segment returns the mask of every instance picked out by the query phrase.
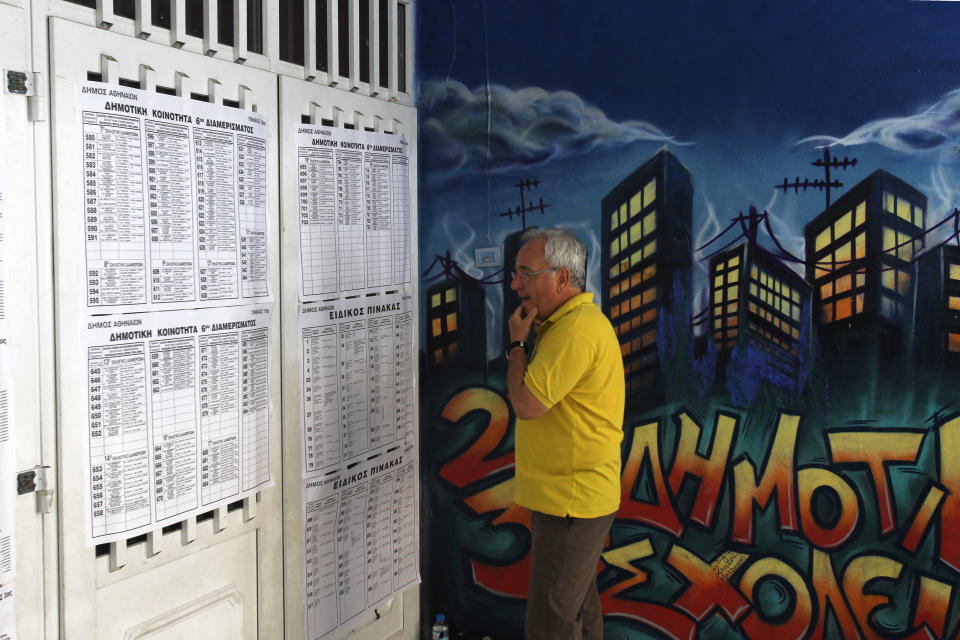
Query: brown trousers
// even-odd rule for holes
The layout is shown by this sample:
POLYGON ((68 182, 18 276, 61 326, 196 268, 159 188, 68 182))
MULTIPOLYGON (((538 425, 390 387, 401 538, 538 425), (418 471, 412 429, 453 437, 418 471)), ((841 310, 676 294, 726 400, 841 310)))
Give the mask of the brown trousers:
POLYGON ((603 640, 602 612, 596 582, 598 561, 606 538, 616 514, 590 519, 552 516, 531 510, 531 532, 532 540, 530 578, 525 625, 525 640, 603 640))

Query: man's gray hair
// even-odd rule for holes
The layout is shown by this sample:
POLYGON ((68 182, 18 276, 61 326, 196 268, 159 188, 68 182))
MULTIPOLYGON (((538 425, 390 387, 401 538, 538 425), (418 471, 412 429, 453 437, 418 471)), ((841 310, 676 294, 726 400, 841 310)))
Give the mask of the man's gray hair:
POLYGON ((545 229, 537 228, 527 230, 521 238, 524 243, 537 239, 545 239, 544 257, 550 268, 555 269, 567 268, 570 273, 571 284, 584 291, 586 283, 586 266, 587 252, 584 244, 572 231, 559 227, 545 229))

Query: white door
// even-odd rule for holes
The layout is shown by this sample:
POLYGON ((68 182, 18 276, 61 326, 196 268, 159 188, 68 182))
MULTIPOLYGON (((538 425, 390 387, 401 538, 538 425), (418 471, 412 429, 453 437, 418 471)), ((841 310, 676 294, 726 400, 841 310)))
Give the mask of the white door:
MULTIPOLYGON (((4 139, 0 151, 0 165, 3 171, 5 222, 5 254, 4 310, 8 330, 6 346, 0 345, 10 356, 10 373, 14 383, 12 392, 2 399, 12 411, 12 420, 0 427, 13 435, 16 443, 16 471, 26 471, 44 463, 53 464, 53 452, 42 450, 41 397, 50 398, 40 382, 41 362, 39 337, 42 330, 46 338, 49 326, 41 327, 38 318, 38 266, 37 201, 34 196, 35 176, 35 129, 44 127, 31 120, 31 111, 43 106, 33 98, 4 90, 0 95, 0 125, 4 139)), ((29 492, 16 496, 15 599, 17 614, 17 633, 19 638, 42 638, 44 633, 44 603, 43 578, 45 562, 56 576, 56 556, 43 554, 43 518, 37 509, 37 493, 29 492)), ((25 7, 0 4, 0 69, 4 69, 2 81, 7 87, 10 73, 25 72, 33 83, 30 38, 30 15, 25 7)), ((3 491, 14 494, 13 485, 4 483, 3 491)), ((47 540, 53 550, 56 540, 47 540)))
MULTIPOLYGON (((302 511, 304 484, 300 472, 304 461, 301 362, 304 350, 298 325, 301 302, 314 302, 338 297, 321 293, 300 295, 301 264, 299 255, 301 238, 297 128, 302 124, 324 125, 328 127, 397 134, 405 137, 410 146, 409 179, 410 200, 409 211, 410 255, 404 256, 412 266, 418 264, 416 245, 417 122, 414 108, 281 75, 279 95, 281 150, 281 183, 283 230, 282 244, 284 273, 282 282, 284 445, 284 493, 287 506, 284 512, 284 546, 286 561, 284 580, 286 630, 289 638, 312 640, 322 634, 322 630, 305 629, 305 586, 306 582, 305 525, 302 511)), ((374 610, 350 620, 344 627, 357 630, 355 638, 365 640, 399 637, 416 638, 418 630, 419 589, 413 586, 374 610)), ((406 285, 379 288, 406 290, 413 302, 413 327, 418 326, 417 313, 416 272, 406 285)), ((412 407, 414 425, 419 421, 415 402, 412 407)), ((328 628, 337 622, 328 618, 328 628)), ((416 390, 416 380, 409 382, 416 390)), ((329 266, 323 273, 330 275, 329 266)))
MULTIPOLYGON (((83 331, 96 321, 136 328, 143 313, 89 317, 89 290, 77 291, 77 272, 86 274, 83 195, 84 177, 81 161, 82 127, 78 110, 80 83, 92 80, 121 95, 129 86, 150 92, 165 92, 256 112, 264 117, 268 130, 265 169, 269 282, 275 300, 279 299, 277 80, 275 74, 53 17, 49 21, 52 123, 54 136, 53 190, 56 253, 59 438, 59 504, 61 525, 61 638, 125 638, 226 640, 283 637, 282 602, 282 520, 280 434, 280 371, 279 308, 273 311, 269 325, 268 359, 270 397, 269 436, 269 468, 274 484, 253 496, 203 512, 141 535, 93 547, 87 546, 87 484, 93 472, 85 466, 83 452, 93 437, 88 412, 92 376, 83 331)), ((190 323, 179 311, 159 311, 170 316, 164 332, 190 323)), ((202 179, 199 172, 182 184, 186 193, 202 179)), ((210 357, 238 357, 210 346, 210 357)), ((153 474, 139 474, 133 481, 149 482, 153 474)), ((236 163, 243 166, 238 134, 236 163)), ((117 411, 127 411, 122 398, 117 399, 117 411)), ((131 162, 117 151, 116 162, 131 162)), ((123 264, 113 277, 124 279, 123 264)))

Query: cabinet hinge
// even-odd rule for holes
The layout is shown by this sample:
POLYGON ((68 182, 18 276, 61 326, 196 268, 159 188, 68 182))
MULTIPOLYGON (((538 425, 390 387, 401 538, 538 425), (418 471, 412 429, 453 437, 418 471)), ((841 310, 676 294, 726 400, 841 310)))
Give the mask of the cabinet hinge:
POLYGON ((46 120, 45 74, 39 72, 12 70, 7 69, 2 71, 3 77, 3 89, 5 93, 13 95, 23 95, 28 101, 28 114, 30 121, 39 122, 46 120))

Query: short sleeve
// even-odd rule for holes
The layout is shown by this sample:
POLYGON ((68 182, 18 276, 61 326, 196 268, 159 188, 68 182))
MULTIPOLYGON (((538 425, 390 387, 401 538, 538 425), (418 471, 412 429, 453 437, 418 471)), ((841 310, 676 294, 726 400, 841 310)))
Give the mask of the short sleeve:
POLYGON ((524 383, 529 390, 545 407, 549 408, 564 398, 583 376, 594 359, 594 348, 583 336, 569 331, 559 332, 555 330, 537 339, 533 360, 529 363, 524 376, 524 383))

